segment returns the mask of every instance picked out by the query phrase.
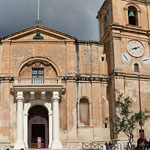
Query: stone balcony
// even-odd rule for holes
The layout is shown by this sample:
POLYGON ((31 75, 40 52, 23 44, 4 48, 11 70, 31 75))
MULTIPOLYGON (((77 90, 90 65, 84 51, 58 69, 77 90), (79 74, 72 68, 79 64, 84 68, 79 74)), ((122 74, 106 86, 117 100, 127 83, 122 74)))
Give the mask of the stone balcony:
POLYGON ((32 91, 38 90, 42 91, 41 90, 47 91, 48 89, 48 91, 53 90, 58 90, 62 89, 63 85, 62 84, 62 79, 59 77, 55 78, 15 78, 14 81, 13 87, 15 91, 20 91, 18 90, 25 91, 29 91, 33 90, 32 91))

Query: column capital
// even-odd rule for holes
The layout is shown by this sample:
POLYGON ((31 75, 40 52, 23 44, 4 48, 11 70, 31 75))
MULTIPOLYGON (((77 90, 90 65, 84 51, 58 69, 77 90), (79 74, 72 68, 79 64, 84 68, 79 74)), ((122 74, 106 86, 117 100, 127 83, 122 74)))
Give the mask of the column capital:
POLYGON ((28 117, 30 115, 28 113, 24 113, 24 116, 28 117))
POLYGON ((23 92, 22 91, 18 91, 17 94, 17 95, 16 99, 19 100, 24 100, 23 92))
POLYGON ((48 113, 48 116, 52 116, 53 114, 52 113, 48 113))
POLYGON ((53 91, 53 95, 52 100, 59 100, 60 99, 59 92, 57 91, 53 91))
POLYGON ((31 100, 34 99, 35 95, 35 92, 30 92, 31 98, 31 100))

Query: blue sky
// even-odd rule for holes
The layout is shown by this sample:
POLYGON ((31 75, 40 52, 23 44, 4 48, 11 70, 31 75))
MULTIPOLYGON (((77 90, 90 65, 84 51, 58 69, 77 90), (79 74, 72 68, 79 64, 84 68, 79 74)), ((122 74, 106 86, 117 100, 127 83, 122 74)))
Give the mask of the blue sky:
MULTIPOLYGON (((41 25, 51 28, 78 38, 80 40, 98 40, 98 22, 96 18, 97 13, 101 6, 104 0, 40 0, 40 20, 42 21, 41 25)), ((0 0, 0 37, 1 37, 32 26, 35 25, 35 21, 37 17, 37 0, 0 0)))

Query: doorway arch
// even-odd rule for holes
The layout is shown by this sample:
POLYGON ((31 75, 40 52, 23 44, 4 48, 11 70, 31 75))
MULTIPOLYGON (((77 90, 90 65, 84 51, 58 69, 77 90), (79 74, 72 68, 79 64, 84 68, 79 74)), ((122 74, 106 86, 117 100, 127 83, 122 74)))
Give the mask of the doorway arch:
POLYGON ((25 147, 28 148, 29 148, 28 141, 29 136, 28 133, 28 123, 29 125, 28 120, 29 112, 32 107, 39 105, 44 107, 48 112, 48 116, 49 120, 48 118, 49 124, 48 122, 49 126, 49 139, 48 137, 49 141, 48 148, 51 148, 52 140, 52 113, 53 115, 52 110, 52 104, 42 100, 34 100, 28 103, 25 103, 24 106, 24 137, 25 147))
POLYGON ((46 108, 40 105, 38 105, 31 107, 31 108, 28 113, 29 117, 28 115, 28 142, 29 148, 37 148, 37 137, 41 137, 42 143, 42 148, 46 148, 48 147, 49 139, 48 131, 49 129, 48 112, 46 108))

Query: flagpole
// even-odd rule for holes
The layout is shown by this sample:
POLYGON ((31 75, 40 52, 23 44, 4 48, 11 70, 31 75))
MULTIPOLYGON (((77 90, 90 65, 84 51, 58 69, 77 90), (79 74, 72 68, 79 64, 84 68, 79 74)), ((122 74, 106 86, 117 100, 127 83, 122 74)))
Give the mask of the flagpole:
POLYGON ((39 13, 40 9, 40 0, 38 0, 38 12, 37 21, 41 20, 40 19, 39 13))
POLYGON ((41 23, 40 18, 40 0, 38 0, 38 4, 37 13, 37 20, 34 22, 38 25, 41 23))

